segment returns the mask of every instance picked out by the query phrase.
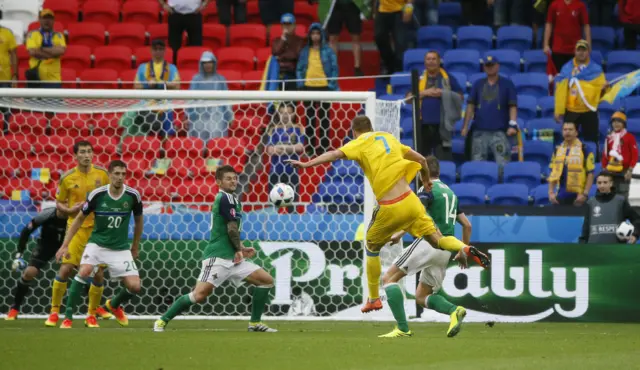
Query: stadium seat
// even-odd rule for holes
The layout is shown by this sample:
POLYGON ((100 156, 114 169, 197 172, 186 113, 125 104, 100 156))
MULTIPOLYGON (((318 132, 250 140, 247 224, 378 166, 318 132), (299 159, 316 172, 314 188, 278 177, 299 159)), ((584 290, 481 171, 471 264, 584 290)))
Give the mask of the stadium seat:
POLYGON ((132 186, 140 191, 142 198, 149 201, 169 202, 171 199, 171 193, 172 185, 169 179, 156 177, 152 177, 150 178, 137 178, 132 181, 132 186))
POLYGON ((480 53, 476 50, 455 49, 457 50, 448 50, 443 56, 445 69, 449 72, 461 72, 467 74, 475 73, 480 71, 480 53))
POLYGON ((243 90, 242 76, 242 72, 236 71, 237 70, 232 70, 218 69, 217 72, 221 75, 225 77, 227 84, 229 90, 243 90))
POLYGON ((22 159, 27 157, 31 153, 32 147, 33 136, 29 134, 27 135, 19 134, 15 134, 6 134, 0 137, 0 156, 4 158, 9 158, 22 159))
POLYGON ((500 67, 499 73, 504 75, 509 76, 513 74, 520 73, 521 69, 521 63, 520 52, 513 50, 497 49, 499 50, 494 50, 485 53, 484 57, 490 54, 496 58, 500 63, 500 67))
POLYGON ((441 26, 425 26, 419 28, 417 36, 417 47, 420 48, 432 50, 437 50, 441 55, 446 51, 453 48, 453 31, 451 27, 439 25, 441 26))
POLYGON ((122 150, 123 154, 123 158, 127 159, 136 158, 143 158, 150 160, 157 158, 159 151, 161 148, 161 143, 160 139, 156 137, 138 136, 132 136, 123 138, 123 146, 122 150))
POLYGON ((517 117, 522 120, 526 121, 537 118, 537 101, 534 97, 526 95, 519 95, 517 98, 518 103, 517 105, 518 113, 517 117))
MULTIPOLYGON (((135 69, 130 69, 128 70, 121 70, 119 73, 119 78, 121 86, 121 88, 126 89, 133 89, 134 87, 134 82, 137 74, 137 70, 135 69)), ((181 74, 181 79, 182 77, 182 72, 181 74)))
POLYGON ((75 69, 67 68, 62 68, 61 71, 62 87, 66 89, 70 89, 77 88, 77 74, 75 69))
POLYGON ((606 53, 614 49, 615 49, 615 30, 611 27, 591 26, 592 44, 592 49, 597 50, 603 53, 606 53))
POLYGON ((120 139, 115 137, 104 136, 95 136, 87 136, 87 140, 93 144, 94 150, 97 154, 107 153, 108 154, 115 154, 117 151, 117 146, 120 139))
MULTIPOLYGON (((312 5, 306 2, 294 2, 294 13, 296 17, 296 23, 305 26, 307 29, 310 24, 314 22, 318 22, 318 3, 312 5)), ((259 17, 255 20, 258 21, 259 17)))
POLYGON ((257 63, 257 70, 263 71, 266 67, 266 64, 269 58, 270 56, 271 58, 272 52, 271 47, 267 47, 263 48, 260 48, 255 50, 257 63))
MULTIPOLYGON (((468 81, 470 86, 473 87, 473 86, 477 81, 482 79, 486 79, 487 77, 486 73, 482 72, 478 72, 468 75, 468 81)), ((499 75, 503 78, 508 78, 507 76, 501 74, 499 75)))
POLYGON ((174 137, 176 138, 171 138, 165 143, 166 157, 169 158, 196 158, 203 157, 204 147, 204 141, 198 138, 184 137, 174 137))
MULTIPOLYGON (((151 24, 146 27, 147 32, 149 35, 149 40, 151 41, 159 39, 165 41, 163 42, 168 43, 168 28, 167 24, 151 24)), ((203 44, 204 42, 204 33, 205 27, 210 25, 203 25, 203 44)))
POLYGON ((186 90, 190 89, 190 84, 193 79, 193 77, 200 72, 196 69, 184 69, 179 71, 181 80, 181 88, 182 90, 186 90))
POLYGON ((331 168, 327 173, 327 179, 331 181, 339 181, 352 182, 363 183, 364 179, 364 175, 362 170, 356 162, 345 160, 339 160, 334 162, 331 168))
POLYGON ((29 192, 29 195, 32 200, 38 201, 46 199, 52 199, 51 193, 50 193, 42 182, 28 178, 12 178, 7 181, 0 184, 0 193, 4 193, 6 198, 11 198, 13 191, 20 191, 24 190, 29 192))
POLYGON ((528 205, 529 190, 527 186, 522 184, 498 184, 488 188, 487 195, 489 199, 489 203, 493 205, 509 206, 518 205, 528 205))
POLYGON ((244 90, 259 90, 261 85, 262 77, 264 72, 261 70, 256 71, 245 71, 242 75, 242 79, 245 85, 244 90))
POLYGON ((227 48, 223 48, 219 50, 217 55, 218 59, 218 68, 223 69, 235 70, 241 72, 243 71, 254 70, 254 64, 255 55, 252 49, 244 47, 229 47, 227 48))
POLYGON ((68 37, 68 41, 69 45, 83 45, 92 48, 105 45, 105 35, 106 29, 101 23, 83 22, 81 23, 72 23, 67 25, 68 37))
POLYGON ((74 69, 78 72, 91 67, 91 50, 88 46, 80 45, 68 45, 66 49, 64 54, 61 59, 62 65, 66 68, 74 69))
POLYGON ((160 8, 158 2, 149 0, 142 1, 128 1, 123 4, 122 9, 122 21, 127 22, 138 23, 147 26, 158 23, 160 22, 159 16, 160 8))
POLYGON ((247 47, 253 49, 264 47, 267 45, 266 31, 266 27, 260 24, 238 24, 229 26, 229 45, 236 47, 247 47))
POLYGON ((52 127, 56 135, 48 136, 38 136, 33 143, 33 149, 35 154, 47 154, 51 153, 62 154, 72 154, 72 148, 76 140, 76 138, 72 136, 67 136, 62 126, 72 126, 79 124, 73 121, 82 118, 87 118, 76 114, 69 115, 61 114, 60 118, 56 114, 56 119, 52 121, 58 121, 56 127, 52 127))
POLYGON ((503 183, 509 183, 522 184, 527 186, 529 190, 540 184, 541 180, 541 165, 535 161, 533 162, 526 161, 524 162, 512 162, 505 164, 503 171, 503 183))
POLYGON ((14 114, 9 117, 9 131, 14 134, 21 134, 33 137, 44 134, 49 121, 43 113, 25 113, 23 114, 14 114))
POLYGON ((633 119, 640 118, 640 97, 636 96, 631 96, 633 97, 627 97, 624 102, 625 111, 625 115, 626 113, 628 119, 633 119))
MULTIPOLYGON (((77 1, 59 0, 54 1, 47 1, 46 8, 53 10, 55 14, 55 21, 65 25, 79 21, 79 9, 77 1)), ((39 22, 37 22, 39 27, 39 22)))
POLYGON ((391 76, 390 81, 392 88, 394 94, 399 94, 403 95, 411 90, 411 76, 404 72, 398 72, 391 76))
POLYGON ((550 163, 554 148, 553 143, 539 140, 528 140, 523 143, 524 160, 528 162, 534 162, 538 164, 540 169, 541 173, 547 173, 547 169, 550 163))
POLYGON ((94 64, 95 68, 107 68, 119 71, 133 68, 132 67, 132 50, 126 46, 102 46, 95 48, 93 53, 94 57, 94 64))
POLYGON ((145 45, 145 26, 135 23, 117 23, 109 26, 108 29, 108 40, 109 45, 125 46, 134 49, 145 45))
POLYGON ((526 50, 523 52, 524 66, 524 71, 528 73, 532 72, 541 73, 546 73, 547 57, 542 50, 526 50))
POLYGON ((492 186, 498 182, 498 173, 499 169, 497 163, 488 161, 470 161, 463 164, 460 170, 461 182, 472 183, 478 183, 483 185, 486 187, 492 186))
POLYGON ((607 136, 608 133, 610 128, 609 121, 604 120, 600 120, 599 123, 599 128, 600 138, 603 139, 607 136))
POLYGON ((555 97, 551 96, 546 96, 538 99, 537 103, 541 110, 541 118, 554 118, 555 102, 555 97))
MULTIPOLYGON (((136 65, 138 66, 151 60, 151 52, 150 47, 146 46, 144 47, 140 47, 134 50, 134 54, 136 61, 136 65)), ((173 50, 168 47, 165 50, 165 60, 169 61, 173 61, 173 50)), ((187 48, 182 48, 181 53, 182 51, 187 48)), ((198 62, 200 57, 198 56, 198 62)), ((180 72, 179 65, 178 67, 180 72)))
MULTIPOLYGON (((269 44, 271 44, 273 40, 281 37, 282 35, 282 26, 279 24, 275 24, 270 26, 269 33, 269 44)), ((304 38, 306 38, 307 32, 307 30, 305 26, 299 24, 297 25, 296 25, 294 33, 298 36, 304 38)))
MULTIPOLYGON (((89 136, 90 132, 90 128, 88 123, 89 119, 89 114, 67 113, 57 113, 54 118, 50 120, 51 128, 56 137, 67 137, 72 139, 89 136)), ((52 139, 49 144, 55 143, 54 136, 44 136, 46 140, 52 139)), ((44 151, 50 151, 46 147, 44 151)))
POLYGON ((493 49, 493 30, 487 26, 464 26, 457 29, 457 49, 474 49, 480 52, 485 52, 488 50, 493 49))
POLYGON ((598 106, 598 111, 599 119, 609 121, 613 113, 622 109, 622 104, 620 101, 616 102, 613 104, 611 104, 605 101, 602 101, 598 106))
POLYGON ((221 48, 226 46, 227 42, 227 31, 226 27, 220 24, 203 24, 203 46, 212 49, 214 52, 221 48))
POLYGON ((86 69, 80 73, 80 84, 81 88, 88 89, 113 89, 117 88, 118 80, 118 74, 115 69, 99 68, 92 69, 86 69))
POLYGON ((456 183, 457 176, 456 173, 456 163, 449 161, 440 161, 440 180, 446 184, 450 186, 456 183))
POLYGON ((454 77, 462 89, 463 93, 467 91, 467 76, 465 73, 457 72, 451 72, 449 73, 450 77, 454 77))
POLYGON ((217 4, 213 3, 214 2, 209 2, 207 7, 202 11, 203 17, 203 24, 219 24, 219 18, 217 8, 217 4))
POLYGON ((542 73, 518 73, 511 76, 511 79, 516 88, 518 95, 529 95, 538 98, 550 95, 549 94, 549 87, 547 75, 542 73))
POLYGON ((413 118, 411 117, 406 117, 401 120, 400 124, 401 134, 401 138, 404 139, 412 139, 413 137, 414 131, 413 118))
POLYGON ((326 182, 319 185, 317 194, 313 194, 312 201, 315 203, 349 204, 358 203, 364 203, 364 183, 348 182, 326 182))
MULTIPOLYGON (((203 52, 212 50, 205 47, 191 46, 187 47, 182 47, 179 51, 177 63, 178 70, 187 69, 199 69, 199 61, 203 52)), ((219 61, 218 63, 218 68, 220 68, 219 61)), ((218 55, 218 62, 220 59, 218 55)))
POLYGON ((530 120, 526 122, 526 129, 528 138, 535 140, 539 140, 552 142, 551 134, 555 139, 561 137, 561 125, 556 122, 555 119, 545 118, 540 119, 536 119, 530 120))
POLYGON ((533 47, 533 33, 531 28, 526 26, 503 26, 498 29, 497 34, 497 49, 514 49, 522 52, 529 50, 533 47))
POLYGON ((438 24, 442 25, 446 25, 455 28, 461 23, 461 19, 462 13, 461 4, 457 2, 441 2, 438 6, 438 24))
POLYGON ((637 142, 640 142, 640 119, 628 119, 627 124, 627 130, 635 136, 637 142))
POLYGON ((83 22, 88 22, 99 23, 106 27, 118 22, 120 14, 120 3, 113 0, 105 0, 101 1, 89 1, 84 4, 83 11, 83 22))
POLYGON ((425 68, 425 61, 424 63, 425 56, 429 49, 410 49, 405 52, 403 58, 403 69, 406 71, 411 71, 412 69, 416 69, 419 71, 423 71, 425 68))
POLYGON ((607 59, 607 73, 628 73, 638 69, 640 69, 640 51, 613 51, 608 54, 607 59))
POLYGON ((602 66, 604 61, 603 55, 602 55, 601 51, 597 50, 593 50, 590 55, 592 61, 602 66))
POLYGON ((456 195, 458 197, 459 205, 463 206, 474 205, 484 205, 486 202, 486 188, 484 185, 476 183, 459 183, 451 185, 451 189, 456 195))
POLYGON ((218 138, 212 139, 207 142, 207 147, 208 157, 211 158, 224 159, 225 162, 241 170, 247 157, 245 152, 247 144, 246 139, 242 138, 230 137, 228 138, 218 138))
POLYGON ((549 205, 551 204, 548 197, 549 192, 548 190, 548 186, 547 184, 543 184, 536 187, 532 190, 531 194, 534 200, 534 205, 538 206, 549 205))
POLYGON ((33 21, 37 20, 39 15, 38 13, 41 7, 40 0, 2 0, 2 7, 3 19, 8 20, 15 20, 22 21, 24 25, 26 25, 33 21))

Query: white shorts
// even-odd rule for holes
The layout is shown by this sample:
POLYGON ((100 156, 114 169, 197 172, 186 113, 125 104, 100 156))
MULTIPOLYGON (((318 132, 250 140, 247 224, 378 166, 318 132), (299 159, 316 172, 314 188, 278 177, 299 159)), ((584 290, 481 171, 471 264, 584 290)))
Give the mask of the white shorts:
POLYGON ((230 280, 237 286, 241 286, 245 278, 255 271, 262 267, 247 261, 243 261, 236 266, 233 261, 214 257, 202 261, 202 269, 198 279, 199 282, 207 282, 217 287, 221 286, 225 281, 230 280))
POLYGON ((407 248, 403 252, 396 260, 394 264, 409 276, 421 271, 420 282, 432 287, 434 293, 438 292, 441 288, 451 256, 451 252, 434 248, 426 241, 421 238, 417 239, 407 248))
POLYGON ((108 268, 111 278, 116 278, 128 276, 139 276, 138 270, 133 258, 130 250, 113 250, 101 247, 94 243, 88 243, 85 248, 81 260, 81 264, 87 264, 95 266, 106 265, 108 268))

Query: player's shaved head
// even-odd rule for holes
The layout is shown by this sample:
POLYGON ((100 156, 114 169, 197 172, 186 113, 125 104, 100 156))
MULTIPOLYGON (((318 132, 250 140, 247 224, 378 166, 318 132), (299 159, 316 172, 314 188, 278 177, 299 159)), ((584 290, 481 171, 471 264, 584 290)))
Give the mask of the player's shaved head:
POLYGON ((373 131, 373 129, 371 121, 367 116, 358 116, 353 119, 352 124, 352 130, 356 133, 361 134, 373 131))
POLYGON ((428 170, 429 168, 430 177, 433 178, 439 178, 440 174, 440 168, 438 159, 434 156, 428 156, 426 159, 428 170))

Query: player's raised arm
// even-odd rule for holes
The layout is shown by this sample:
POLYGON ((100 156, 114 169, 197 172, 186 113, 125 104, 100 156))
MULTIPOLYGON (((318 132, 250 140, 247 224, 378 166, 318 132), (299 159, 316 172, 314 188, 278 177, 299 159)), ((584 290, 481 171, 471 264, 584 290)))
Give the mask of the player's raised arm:
POLYGON ((340 150, 334 150, 323 154, 309 161, 305 162, 294 160, 290 160, 284 161, 295 167, 304 168, 313 167, 322 164, 329 163, 333 162, 337 160, 346 158, 346 155, 340 150))

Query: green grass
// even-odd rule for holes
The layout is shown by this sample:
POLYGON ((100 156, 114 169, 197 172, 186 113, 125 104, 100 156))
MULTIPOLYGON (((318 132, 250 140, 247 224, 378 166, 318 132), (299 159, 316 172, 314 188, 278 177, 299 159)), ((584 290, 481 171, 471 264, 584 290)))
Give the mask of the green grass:
POLYGON ((0 321, 0 370, 105 369, 111 370, 272 369, 368 369, 457 369, 580 369, 638 369, 640 362, 640 325, 622 324, 497 324, 492 329, 480 324, 466 324, 457 338, 446 338, 446 324, 410 324, 416 336, 402 339, 380 339, 376 336, 392 329, 391 323, 346 322, 270 322, 280 333, 246 333, 246 323, 239 321, 173 321, 164 333, 153 333, 151 321, 131 321, 129 328, 120 328, 115 321, 101 322, 102 328, 91 330, 84 328, 81 320, 76 320, 74 329, 43 328, 43 320, 23 319, 11 322, 0 321))

